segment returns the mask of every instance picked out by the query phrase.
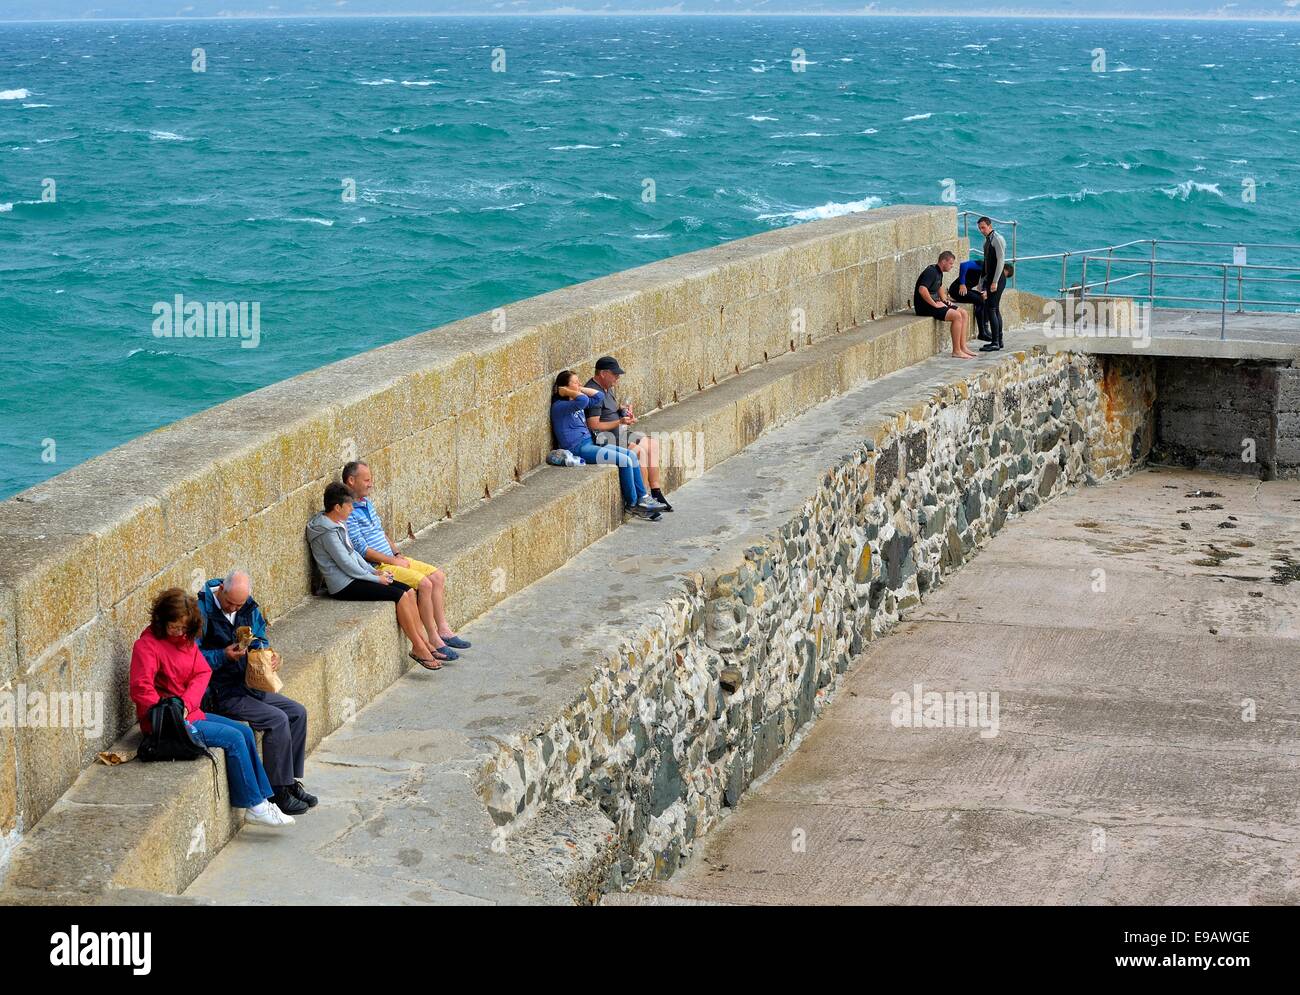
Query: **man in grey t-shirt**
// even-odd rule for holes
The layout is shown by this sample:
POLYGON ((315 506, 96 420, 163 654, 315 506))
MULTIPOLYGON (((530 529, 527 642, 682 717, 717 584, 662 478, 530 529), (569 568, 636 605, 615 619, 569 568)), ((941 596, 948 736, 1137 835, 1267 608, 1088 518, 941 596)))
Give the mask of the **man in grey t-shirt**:
POLYGON ((656 440, 630 427, 636 422, 629 405, 623 405, 614 395, 614 387, 625 372, 614 357, 604 356, 597 360, 594 375, 584 386, 603 392, 602 403, 587 408, 587 425, 598 445, 616 445, 636 453, 644 471, 651 498, 665 511, 674 510, 662 493, 659 464, 659 448, 656 440))

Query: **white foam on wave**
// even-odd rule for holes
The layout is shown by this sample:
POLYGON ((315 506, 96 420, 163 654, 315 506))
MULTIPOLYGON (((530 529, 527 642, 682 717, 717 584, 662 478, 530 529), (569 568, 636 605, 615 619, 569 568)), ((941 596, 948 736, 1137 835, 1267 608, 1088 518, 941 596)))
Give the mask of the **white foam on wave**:
POLYGON ((776 121, 780 119, 772 116, 758 115, 748 115, 747 120, 757 122, 776 121))
POLYGON ((556 146, 550 147, 550 151, 565 151, 590 150, 599 149, 600 146, 585 144, 576 144, 574 145, 556 146))
POLYGON ((667 137, 674 138, 679 138, 684 137, 684 133, 675 129, 658 127, 643 127, 643 131, 655 132, 660 133, 667 137))
POLYGON ((1223 196, 1218 184, 1197 182, 1190 179, 1170 188, 1162 188, 1162 192, 1172 199, 1187 200, 1195 193, 1206 193, 1222 198, 1223 196))
POLYGON ((918 114, 906 117, 902 120, 905 122, 924 120, 928 119, 933 116, 931 111, 926 113, 918 114))
POLYGON ((28 98, 32 95, 28 89, 13 89, 11 90, 0 90, 0 100, 23 100, 28 98))
POLYGON ((8 202, 6 203, 0 203, 0 213, 4 213, 11 212, 14 206, 12 202, 8 202))
POLYGON ((866 135, 872 135, 878 133, 878 129, 872 128, 868 128, 861 132, 861 134, 866 135))
POLYGON ((373 86, 394 85, 397 81, 390 78, 384 78, 379 80, 364 80, 358 81, 360 85, 373 86))
POLYGON ((442 81, 424 80, 403 80, 400 84, 404 86, 421 87, 425 87, 435 85, 443 85, 442 81))
POLYGON ((30 109, 39 108, 47 108, 53 106, 45 103, 24 103, 21 107, 30 109))
POLYGON ((878 197, 870 196, 861 200, 846 203, 830 202, 816 207, 799 210, 758 215, 759 220, 789 218, 798 221, 822 220, 870 210, 880 206, 884 202, 878 197))
POLYGON ((177 141, 186 142, 193 140, 186 137, 169 131, 151 130, 149 133, 151 139, 159 141, 177 141))

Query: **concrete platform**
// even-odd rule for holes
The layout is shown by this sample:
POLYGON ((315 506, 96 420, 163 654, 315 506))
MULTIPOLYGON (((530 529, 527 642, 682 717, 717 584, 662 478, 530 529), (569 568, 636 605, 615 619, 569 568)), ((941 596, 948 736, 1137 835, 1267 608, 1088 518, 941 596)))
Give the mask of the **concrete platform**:
POLYGON ((1261 361, 1290 361, 1300 358, 1300 314, 1265 312, 1228 313, 1221 339, 1221 312, 1157 308, 1151 311, 1148 343, 1139 346, 1140 339, 1125 337, 1053 337, 1046 334, 1040 325, 1030 325, 1026 332, 1027 338, 1053 351, 1065 350, 1101 354, 1132 354, 1148 356, 1256 360, 1261 361))
POLYGON ((1300 484, 1150 470, 1055 501, 994 538, 980 556, 866 653, 798 750, 745 800, 673 879, 603 900, 612 905, 690 902, 786 904, 1226 904, 1300 903, 1300 699, 1296 687, 1300 484), (998 735, 985 739, 973 728, 904 728, 893 725, 891 697, 920 683, 927 690, 999 693, 998 735))

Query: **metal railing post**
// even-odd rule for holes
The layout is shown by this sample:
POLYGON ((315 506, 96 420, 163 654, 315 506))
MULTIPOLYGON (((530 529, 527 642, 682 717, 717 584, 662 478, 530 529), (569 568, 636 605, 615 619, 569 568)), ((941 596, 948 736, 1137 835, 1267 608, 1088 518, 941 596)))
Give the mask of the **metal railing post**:
POLYGON ((1086 298, 1087 286, 1087 269, 1089 257, 1086 253, 1083 257, 1081 276, 1080 289, 1080 304, 1082 304, 1086 298))
POLYGON ((1105 284, 1105 293, 1108 295, 1110 291, 1109 288, 1112 266, 1113 254, 1114 250, 1112 246, 1108 250, 1105 284))
POLYGON ((1151 259, 1149 271, 1149 297, 1152 308, 1154 307, 1155 295, 1156 271, 1157 249, 1157 243, 1155 239, 1151 239, 1151 259))
MULTIPOLYGON (((1012 220, 1012 231, 1013 235, 1012 240, 1012 257, 1013 265, 1018 259, 1018 221, 1012 220)), ((1018 264, 1012 274, 1012 281, 1013 291, 1016 287, 1016 270, 1018 270, 1018 264)))
POLYGON ((1223 267, 1223 282, 1221 312, 1221 341, 1226 338, 1226 314, 1228 273, 1229 267, 1225 264, 1223 267))
POLYGON ((1237 313, 1240 314, 1244 313, 1244 290, 1243 286, 1244 282, 1243 271, 1244 267, 1238 267, 1237 272, 1238 282, 1238 306, 1237 313))

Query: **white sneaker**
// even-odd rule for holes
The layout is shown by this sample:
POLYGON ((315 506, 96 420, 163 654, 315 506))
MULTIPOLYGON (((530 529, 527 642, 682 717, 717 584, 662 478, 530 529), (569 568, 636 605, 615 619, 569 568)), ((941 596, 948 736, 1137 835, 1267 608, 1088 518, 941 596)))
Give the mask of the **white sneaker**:
POLYGON ((263 802, 246 810, 246 820, 253 823, 274 827, 278 827, 293 824, 295 820, 281 811, 273 802, 263 802))

